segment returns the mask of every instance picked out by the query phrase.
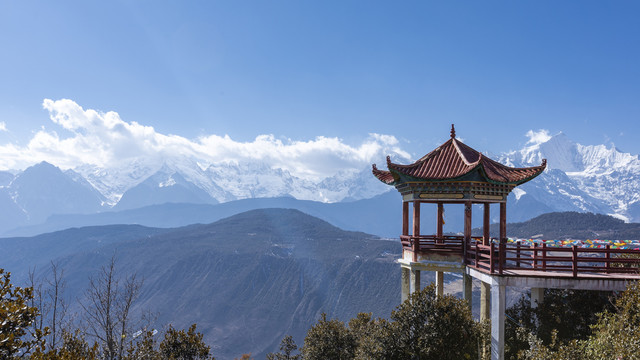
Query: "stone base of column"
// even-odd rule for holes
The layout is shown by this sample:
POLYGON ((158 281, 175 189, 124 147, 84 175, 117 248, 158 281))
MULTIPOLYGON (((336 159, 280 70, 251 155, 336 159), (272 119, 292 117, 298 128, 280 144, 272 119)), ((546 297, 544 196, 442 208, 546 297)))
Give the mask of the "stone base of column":
POLYGON ((412 294, 415 292, 420 290, 420 284, 421 280, 420 275, 420 270, 415 269, 411 269, 410 274, 410 293, 412 294))
POLYGON ((537 308, 539 304, 543 303, 544 295, 544 288, 532 288, 530 298, 531 308, 537 308))
POLYGON ((490 319, 490 285, 484 282, 481 282, 480 308, 480 321, 484 321, 490 319))
POLYGON ((444 272, 440 271, 436 271, 435 283, 436 285, 436 295, 439 296, 443 296, 444 294, 444 272))
POLYGON ((401 300, 402 302, 406 301, 409 297, 410 293, 410 269, 403 267, 401 267, 401 300))
POLYGON ((463 274, 463 296, 464 300, 468 303, 469 309, 472 309, 472 277, 466 274, 463 274))

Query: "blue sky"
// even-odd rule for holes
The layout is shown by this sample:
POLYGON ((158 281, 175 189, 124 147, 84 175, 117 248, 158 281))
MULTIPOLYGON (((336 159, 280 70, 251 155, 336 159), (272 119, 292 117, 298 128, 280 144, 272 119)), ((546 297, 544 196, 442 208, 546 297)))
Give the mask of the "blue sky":
POLYGON ((552 134, 562 131, 581 144, 615 144, 620 150, 640 154, 640 41, 640 3, 633 1, 345 1, 58 1, 0 0, 0 121, 6 129, 0 133, 0 145, 11 146, 16 157, 39 132, 55 133, 59 141, 84 135, 88 127, 62 127, 43 106, 44 99, 69 99, 84 109, 118 113, 122 121, 150 127, 158 134, 177 135, 186 139, 229 137, 232 141, 250 143, 260 135, 271 135, 285 143, 313 141, 318 136, 334 139, 358 149, 375 134, 393 135, 402 149, 417 158, 448 138, 449 125, 455 122, 459 137, 478 150, 498 153, 523 147, 528 130, 546 129, 552 134))

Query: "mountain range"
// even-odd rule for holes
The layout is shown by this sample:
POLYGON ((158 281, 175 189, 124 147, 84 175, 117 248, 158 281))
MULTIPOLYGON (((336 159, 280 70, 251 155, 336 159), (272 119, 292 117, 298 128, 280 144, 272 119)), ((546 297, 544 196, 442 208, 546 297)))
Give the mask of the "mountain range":
MULTIPOLYGON (((12 282, 20 287, 28 284, 29 272, 35 270, 35 280, 50 277, 50 265, 53 261, 64 274, 64 299, 70 306, 69 315, 81 320, 82 309, 77 301, 83 301, 90 277, 96 277, 114 255, 116 259, 116 279, 134 275, 145 281, 132 313, 137 315, 149 312, 157 314, 157 321, 151 325, 160 329, 169 324, 177 328, 186 328, 196 322, 217 359, 232 359, 250 351, 255 358, 262 359, 267 352, 276 351, 280 340, 290 334, 300 346, 308 329, 324 312, 329 317, 347 321, 359 312, 371 312, 374 317, 387 317, 400 302, 400 267, 395 261, 402 255, 398 239, 390 240, 361 232, 343 230, 315 217, 293 209, 265 208, 243 212, 211 223, 171 228, 159 228, 136 225, 113 225, 76 228, 29 237, 0 238, 0 267, 12 272, 12 282)), ((523 223, 508 224, 509 235, 577 238, 599 234, 627 236, 640 234, 640 224, 629 224, 608 216, 569 212, 542 215, 523 223)), ((461 295, 461 277, 455 274, 445 274, 446 292, 461 295)), ((426 285, 434 280, 433 272, 422 272, 422 284, 426 285)), ((479 288, 474 286, 474 311, 479 310, 479 288)), ((509 298, 512 303, 522 294, 511 291, 509 298)))
MULTIPOLYGON (((63 171, 54 165, 43 162, 21 171, 0 171, 0 210, 4 215, 0 220, 0 235, 32 235, 39 231, 51 231, 76 226, 121 223, 136 223, 151 226, 164 226, 152 218, 183 219, 171 222, 170 226, 179 226, 200 221, 208 222, 246 210, 263 207, 265 203, 278 204, 287 202, 287 207, 305 210, 314 208, 310 213, 345 229, 371 232, 383 236, 396 236, 398 232, 396 220, 400 198, 396 191, 380 182, 367 169, 348 171, 315 181, 299 178, 282 169, 270 168, 260 163, 237 163, 201 164, 180 154, 157 165, 137 160, 106 169, 85 165, 63 171), (214 217, 187 217, 175 212, 178 208, 199 208, 207 214, 218 212, 214 217), (366 215, 378 219, 374 223, 356 218, 366 215), (240 209, 224 213, 223 209, 240 209)), ((523 149, 495 156, 496 160, 517 167, 539 165, 543 158, 547 159, 548 169, 537 178, 516 188, 508 199, 509 222, 523 221, 544 213, 559 211, 589 212, 612 215, 626 221, 640 221, 640 161, 638 157, 604 145, 586 146, 574 142, 561 133, 541 143, 527 144, 523 149)), ((456 215, 460 210, 452 206, 447 221, 452 232, 461 231, 461 225, 456 215)))
MULTIPOLYGON (((115 254, 118 279, 134 274, 144 281, 141 293, 132 312, 137 315, 149 310, 159 316, 153 326, 160 329, 168 323, 181 330, 196 322, 217 359, 232 359, 250 351, 256 359, 264 359, 266 352, 275 351, 284 335, 292 335, 300 346, 308 329, 325 312, 328 317, 348 320, 360 312, 372 312, 375 317, 387 317, 400 300, 400 270, 395 261, 400 255, 400 242, 385 240, 365 233, 345 231, 297 210, 277 209, 261 209, 242 213, 210 224, 167 229, 150 228, 137 225, 115 225, 72 229, 25 238, 0 238, 0 267, 12 272, 12 282, 21 286, 27 282, 29 269, 36 269, 36 278, 48 276, 50 262, 54 261, 64 272, 65 286, 64 297, 71 306, 70 314, 83 312, 76 300, 82 301, 90 276, 96 276, 115 254)), ((433 280, 432 276, 425 274, 424 282, 433 280)))

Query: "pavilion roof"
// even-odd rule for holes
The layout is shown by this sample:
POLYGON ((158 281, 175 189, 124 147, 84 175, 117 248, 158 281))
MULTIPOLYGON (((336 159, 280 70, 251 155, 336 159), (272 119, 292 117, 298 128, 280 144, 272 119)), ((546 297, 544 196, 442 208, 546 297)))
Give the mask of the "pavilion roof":
POLYGON ((455 138, 455 130, 452 124, 451 138, 443 144, 412 164, 407 165, 395 164, 387 156, 388 171, 380 170, 373 164, 373 174, 381 181, 390 185, 407 181, 444 181, 448 180, 455 181, 459 180, 474 172, 479 171, 480 176, 487 182, 492 183, 517 185, 532 179, 544 171, 546 167, 546 158, 540 166, 521 168, 510 167, 493 160, 461 142, 455 138))

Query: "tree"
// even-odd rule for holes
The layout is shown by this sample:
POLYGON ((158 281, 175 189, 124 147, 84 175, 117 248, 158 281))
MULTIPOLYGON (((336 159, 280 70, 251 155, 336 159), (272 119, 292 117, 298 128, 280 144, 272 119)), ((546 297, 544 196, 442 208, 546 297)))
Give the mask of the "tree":
POLYGON ((61 269, 58 264, 52 261, 51 264, 51 274, 40 279, 36 278, 35 272, 35 268, 29 270, 29 285, 33 290, 33 297, 30 301, 30 305, 39 309, 40 314, 33 325, 34 329, 38 329, 42 330, 46 327, 50 329, 47 339, 48 346, 51 350, 57 347, 62 330, 65 326, 68 306, 64 300, 63 293, 67 283, 64 279, 64 269, 61 269))
POLYGON ((51 268, 52 278, 47 280, 49 287, 47 290, 47 294, 51 309, 50 327, 51 331, 49 344, 51 348, 55 348, 58 344, 58 336, 61 332, 67 313, 67 305, 62 295, 67 283, 64 279, 64 269, 60 269, 57 263, 52 262, 51 263, 51 268))
POLYGON ((11 274, 0 268, 0 358, 4 359, 7 358, 24 357, 34 351, 42 349, 45 343, 44 338, 48 332, 48 328, 40 329, 34 329, 33 324, 39 315, 38 307, 29 306, 29 302, 33 300, 33 288, 28 288, 16 287, 11 284, 10 278, 11 274))
POLYGON ((131 340, 127 349, 127 354, 125 359, 138 360, 152 360, 161 359, 159 351, 157 349, 157 343, 154 336, 157 332, 156 330, 150 331, 146 331, 141 331, 141 332, 137 340, 134 333, 134 339, 131 340))
POLYGON ((242 354, 240 358, 234 358, 234 360, 254 360, 251 357, 251 353, 244 353, 246 354, 242 354))
POLYGON ((302 351, 304 360, 323 359, 371 359, 375 360, 436 359, 476 359, 486 337, 481 337, 483 326, 474 321, 468 303, 451 295, 436 296, 435 285, 432 284, 413 294, 393 311, 389 321, 382 319, 372 319, 371 314, 361 313, 351 320, 348 327, 338 320, 326 320, 326 314, 322 314, 321 319, 308 331, 302 351))
POLYGON ((328 320, 323 312, 319 321, 310 328, 305 338, 302 352, 304 360, 310 360, 333 359, 338 360, 353 359, 355 354, 356 346, 356 339, 342 321, 336 319, 328 320))
POLYGON ((585 350, 586 342, 578 340, 574 340, 563 343, 557 341, 557 331, 552 331, 551 340, 548 346, 543 343, 539 338, 522 328, 520 332, 525 335, 528 347, 518 353, 517 358, 521 360, 586 360, 591 358, 586 357, 585 350))
POLYGON ((548 346, 533 334, 527 333, 530 347, 519 354, 519 359, 530 360, 586 360, 617 359, 636 360, 640 359, 640 285, 636 282, 628 287, 617 299, 615 303, 615 311, 611 312, 607 310, 599 314, 596 324, 592 326, 592 334, 585 340, 577 339, 563 343, 557 342, 557 331, 552 332, 551 342, 548 346))
POLYGON ((302 356, 301 354, 293 354, 298 348, 293 339, 292 336, 286 335, 282 340, 279 348, 280 352, 276 353, 271 353, 267 354, 266 359, 269 360, 300 360, 302 356))
POLYGON ((515 358, 519 352, 530 348, 531 344, 543 344, 552 349, 558 349, 572 340, 583 340, 588 338, 591 333, 590 326, 596 323, 598 319, 597 314, 606 310, 613 310, 613 304, 611 300, 611 293, 599 291, 571 290, 562 289, 546 289, 544 295, 544 301, 535 308, 531 308, 528 295, 522 296, 518 302, 506 311, 507 319, 505 326, 506 345, 505 358, 515 358), (535 337, 537 341, 532 341, 529 333, 535 337))
POLYGON ((94 342, 92 346, 88 344, 81 332, 77 329, 73 334, 63 330, 61 334, 61 346, 58 348, 52 348, 45 352, 41 350, 36 351, 31 357, 32 360, 73 360, 78 359, 91 360, 95 360, 99 359, 98 344, 94 342))
POLYGON ((116 274, 116 259, 114 254, 107 266, 102 266, 100 274, 96 277, 90 277, 89 288, 86 293, 86 300, 80 304, 84 311, 85 320, 88 328, 88 334, 99 340, 105 358, 111 360, 123 358, 127 341, 131 334, 131 307, 141 291, 142 281, 138 280, 134 274, 126 278, 123 285, 116 274))
POLYGON ((626 289, 616 301, 615 306, 615 312, 606 311, 600 314, 597 322, 593 328, 593 334, 589 339, 586 347, 588 355, 595 359, 640 359, 640 284, 635 282, 626 289))
POLYGON ((435 285, 431 284, 423 289, 414 293, 393 311, 390 318, 392 322, 382 322, 383 351, 380 353, 387 359, 456 359, 477 358, 479 325, 473 320, 471 312, 466 301, 457 298, 451 295, 437 296, 435 290, 435 285))
POLYGON ((162 359, 179 360, 199 360, 214 359, 210 354, 210 347, 205 344, 203 340, 203 334, 196 332, 196 324, 193 324, 185 334, 185 330, 176 330, 170 325, 163 340, 160 344, 160 351, 159 352, 162 359))

